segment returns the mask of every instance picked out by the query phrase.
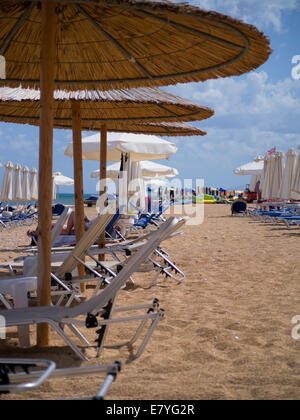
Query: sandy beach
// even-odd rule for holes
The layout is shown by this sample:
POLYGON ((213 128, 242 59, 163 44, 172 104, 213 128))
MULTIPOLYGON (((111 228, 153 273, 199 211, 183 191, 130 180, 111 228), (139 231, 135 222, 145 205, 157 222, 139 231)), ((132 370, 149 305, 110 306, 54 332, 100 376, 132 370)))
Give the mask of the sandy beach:
MULTIPOLYGON (((299 228, 288 230, 282 226, 262 223, 246 217, 230 217, 230 205, 206 205, 204 223, 198 226, 184 226, 184 235, 167 240, 164 247, 186 275, 186 279, 180 285, 170 279, 161 286, 146 289, 151 274, 138 273, 134 275, 135 286, 119 292, 118 304, 149 302, 155 297, 159 298, 161 307, 165 310, 165 317, 159 324, 141 357, 129 364, 130 348, 104 349, 100 359, 94 359, 95 352, 93 348, 87 350, 86 354, 92 358, 86 363, 80 362, 69 348, 53 332, 51 348, 43 349, 34 348, 23 350, 18 348, 16 330, 8 330, 7 341, 0 340, 0 356, 50 358, 56 362, 58 367, 76 366, 121 360, 122 370, 106 396, 109 400, 128 399, 146 400, 179 399, 199 400, 204 399, 300 399, 300 342, 292 338, 292 318, 300 313, 300 293, 299 228)), ((0 399, 46 399, 92 395, 101 383, 97 377, 80 378, 50 380, 37 390, 28 393, 1 396, 0 399)), ((27 227, 17 227, 0 233, 0 258, 1 264, 21 254, 15 250, 29 243, 26 233, 27 227)), ((129 325, 111 327, 109 339, 124 338, 133 328, 129 325)), ((87 335, 92 342, 96 337, 93 330, 88 330, 87 335)), ((93 216, 95 209, 87 209, 88 216, 93 216)), ((35 338, 35 328, 31 327, 33 345, 35 338)), ((87 297, 93 290, 87 289, 87 297)))

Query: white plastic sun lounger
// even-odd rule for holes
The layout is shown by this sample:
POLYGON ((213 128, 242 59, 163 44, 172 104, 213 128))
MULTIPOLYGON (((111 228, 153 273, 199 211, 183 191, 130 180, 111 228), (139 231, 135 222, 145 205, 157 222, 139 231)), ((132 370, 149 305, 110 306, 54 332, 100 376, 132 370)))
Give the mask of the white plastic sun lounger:
POLYGON ((102 327, 97 332, 98 336, 97 341, 97 355, 104 345, 104 341, 108 325, 116 323, 136 321, 142 321, 132 339, 119 345, 131 345, 137 340, 144 330, 148 319, 151 323, 150 326, 139 347, 135 354, 130 358, 132 360, 140 356, 158 323, 165 313, 161 309, 155 312, 158 303, 154 301, 152 306, 147 304, 148 310, 146 314, 119 318, 112 318, 112 312, 120 312, 133 310, 135 311, 140 308, 145 308, 145 305, 134 305, 124 308, 114 308, 115 299, 120 289, 126 281, 169 233, 176 223, 176 218, 169 218, 153 235, 150 240, 131 257, 123 268, 110 284, 105 287, 99 295, 93 297, 87 301, 72 307, 34 307, 19 309, 15 309, 0 311, 0 316, 4 317, 7 327, 45 323, 49 324, 82 360, 88 360, 85 355, 64 331, 64 326, 68 326, 85 345, 90 344, 76 326, 82 326, 86 328, 102 327), (86 321, 84 322, 77 318, 86 314, 86 321), (104 320, 96 319, 100 315, 104 320))
MULTIPOLYGON (((72 211, 72 209, 67 207, 66 207, 55 224, 51 232, 51 243, 54 244, 60 234, 63 227, 72 211)), ((18 258, 14 261, 6 263, 0 265, 1 268, 5 268, 9 269, 11 275, 15 277, 16 271, 16 270, 22 268, 23 266, 24 257, 20 257, 22 258, 18 258)), ((34 267, 32 269, 32 275, 35 275, 34 271, 36 271, 37 262, 34 267)))

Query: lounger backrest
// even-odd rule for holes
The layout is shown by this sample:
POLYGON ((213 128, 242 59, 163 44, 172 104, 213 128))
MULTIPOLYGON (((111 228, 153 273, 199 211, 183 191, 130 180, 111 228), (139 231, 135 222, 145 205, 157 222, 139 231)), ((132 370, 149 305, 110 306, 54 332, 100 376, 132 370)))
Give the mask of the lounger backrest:
POLYGON ((98 216, 90 227, 85 233, 68 256, 63 263, 58 269, 55 274, 59 277, 67 273, 71 273, 75 269, 78 264, 78 262, 75 257, 82 259, 87 252, 95 242, 102 232, 104 232, 107 225, 113 217, 114 215, 108 213, 98 216))
POLYGON ((59 236, 64 225, 70 215, 72 211, 72 209, 67 207, 66 206, 59 218, 56 222, 52 230, 51 235, 51 241, 53 246, 58 237, 59 236))
MULTIPOLYGON (((62 230, 63 226, 68 218, 73 209, 66 207, 63 212, 60 216, 56 223, 51 232, 51 241, 52 245, 54 244, 62 230)), ((23 272, 26 272, 26 276, 31 277, 31 276, 35 276, 37 273, 37 268, 38 260, 37 256, 32 256, 34 257, 27 257, 24 262, 24 265, 23 272)))
POLYGON ((163 240, 169 235, 177 221, 175 218, 171 217, 165 222, 153 234, 150 240, 143 246, 133 256, 128 259, 128 261, 116 277, 112 280, 110 284, 105 287, 100 294, 83 303, 70 308, 65 308, 65 318, 72 318, 82 314, 86 314, 103 307, 111 299, 112 299, 126 281, 136 270, 160 243, 163 240))

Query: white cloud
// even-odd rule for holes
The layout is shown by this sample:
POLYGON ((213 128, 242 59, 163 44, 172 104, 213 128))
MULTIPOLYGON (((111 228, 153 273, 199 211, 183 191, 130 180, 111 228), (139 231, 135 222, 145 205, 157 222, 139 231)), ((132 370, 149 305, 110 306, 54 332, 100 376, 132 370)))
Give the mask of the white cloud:
POLYGON ((299 9, 299 0, 225 0, 190 0, 189 3, 193 4, 205 9, 210 10, 218 11, 243 20, 248 23, 256 25, 260 28, 270 28, 278 32, 280 32, 285 29, 282 24, 282 16, 284 12, 299 9))
POLYGON ((213 108, 215 112, 215 116, 210 120, 200 123, 201 126, 224 128, 237 128, 242 126, 246 129, 251 128, 255 123, 255 127, 264 131, 296 132, 300 132, 300 80, 296 81, 290 78, 276 82, 270 81, 266 72, 262 71, 260 72, 253 72, 239 78, 227 78, 215 80, 209 80, 201 84, 179 85, 166 88, 171 92, 183 97, 187 97, 200 104, 213 108))
POLYGON ((178 85, 166 88, 173 93, 214 109, 216 114, 210 119, 193 124, 207 131, 207 136, 201 138, 197 137, 176 139, 176 142, 179 146, 178 156, 174 158, 176 164, 181 165, 179 155, 183 155, 190 166, 185 167, 183 162, 181 171, 193 172, 192 177, 200 176, 206 178, 206 185, 212 185, 220 181, 220 173, 226 174, 226 185, 233 185, 240 180, 231 172, 234 168, 253 159, 258 154, 262 155, 274 146, 285 153, 290 148, 300 144, 300 82, 289 78, 275 82, 269 79, 268 74, 264 71, 250 73, 241 77, 209 80, 204 83, 196 83, 188 85, 178 85))

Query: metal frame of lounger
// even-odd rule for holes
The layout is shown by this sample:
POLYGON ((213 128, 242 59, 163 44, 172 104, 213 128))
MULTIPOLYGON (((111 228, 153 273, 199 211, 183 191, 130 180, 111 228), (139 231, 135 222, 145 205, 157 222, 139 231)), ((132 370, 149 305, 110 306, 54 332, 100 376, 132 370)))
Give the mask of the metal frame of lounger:
MULTIPOLYGON (((47 323, 56 331, 65 342, 75 353, 81 360, 89 360, 84 354, 64 331, 64 326, 68 326, 85 345, 89 345, 89 343, 82 333, 77 329, 76 325, 80 326, 85 325, 86 328, 96 328, 101 325, 103 327, 96 331, 98 335, 97 344, 98 355, 100 349, 104 345, 103 340, 104 336, 107 331, 107 326, 114 323, 137 321, 142 321, 133 338, 134 343, 142 333, 148 320, 150 321, 150 326, 139 347, 135 355, 129 359, 132 360, 140 356, 158 323, 163 317, 164 311, 161 309, 154 311, 157 307, 157 301, 151 303, 152 307, 143 315, 137 315, 130 317, 116 319, 112 318, 112 310, 117 294, 122 286, 147 257, 151 254, 154 249, 158 247, 161 241, 166 238, 178 220, 174 218, 169 218, 153 235, 149 241, 134 254, 127 262, 114 280, 103 289, 101 293, 84 302, 72 307, 34 307, 0 311, 0 316, 3 316, 6 322, 6 328, 14 326, 47 323), (78 321, 78 317, 87 314, 86 322, 78 321), (96 320, 98 315, 102 316, 104 319, 100 321, 96 320)), ((116 308, 119 312, 124 310, 128 311, 140 309, 146 305, 132 305, 125 308, 116 308)), ((126 344, 122 343, 119 345, 127 345, 133 341, 129 340, 126 344)), ((149 303, 145 306, 149 308, 149 303)))
MULTIPOLYGON (((130 241, 126 241, 126 244, 121 243, 117 244, 111 244, 106 248, 100 249, 91 248, 85 255, 94 261, 94 267, 91 266, 90 262, 87 263, 79 258, 75 256, 74 257, 78 263, 83 264, 95 277, 95 282, 97 277, 101 278, 95 288, 94 294, 96 294, 103 283, 108 284, 113 278, 117 276, 118 271, 129 256, 133 253, 148 240, 155 231, 152 231, 146 235, 130 241), (94 256, 94 254, 103 254, 108 253, 114 257, 115 261, 111 262, 112 261, 105 262, 97 260, 94 256), (118 256, 118 253, 122 253, 125 257, 125 260, 121 260, 118 256), (112 269, 116 266, 116 270, 112 269)), ((186 277, 183 271, 178 268, 175 262, 171 261, 169 254, 159 246, 153 252, 146 262, 136 269, 136 272, 148 272, 154 270, 156 274, 150 283, 149 288, 155 285, 161 285, 162 281, 158 281, 158 279, 161 275, 164 277, 163 281, 170 277, 179 283, 183 281, 186 277)), ((186 221, 186 217, 178 220, 166 239, 182 234, 184 232, 178 230, 186 221)), ((129 279, 133 285, 134 281, 131 276, 129 279)))
MULTIPOLYGON (((108 267, 106 264, 94 258, 94 254, 107 253, 113 255, 116 260, 116 265, 122 263, 114 251, 117 249, 121 250, 122 243, 110 246, 100 250, 97 248, 92 250, 92 246, 94 242, 92 230, 89 235, 85 235, 82 239, 72 250, 69 254, 59 254, 57 257, 53 256, 52 259, 59 261, 66 257, 61 266, 51 275, 58 280, 68 273, 69 277, 70 285, 73 283, 80 283, 89 281, 93 281, 97 282, 94 293, 96 294, 101 286, 105 283, 108 284, 117 274, 117 272, 108 267), (95 277, 91 279, 72 279, 71 273, 72 273, 78 264, 81 264, 95 277), (83 260, 84 255, 90 257, 97 266, 93 267, 88 263, 83 260), (96 269, 102 269, 103 274, 96 269)), ((151 268, 159 269, 160 274, 163 274, 167 277, 171 277, 178 281, 182 281, 185 277, 184 273, 168 258, 168 254, 160 248, 155 250, 155 254, 163 258, 165 266, 159 265, 158 262, 152 263, 151 268), (179 278, 173 275, 172 271, 180 276, 179 278)), ((185 221, 183 220, 177 222, 176 228, 173 229, 169 236, 175 236, 175 231, 179 229, 185 221)), ((96 229, 101 230, 107 221, 101 215, 102 225, 96 229)), ((137 241, 141 241, 147 240, 151 234, 147 235, 137 241)), ((130 277, 130 281, 134 283, 132 277, 130 277)), ((137 243, 133 239, 132 244, 137 243)), ((126 250, 128 251, 129 247, 127 245, 126 250)))
POLYGON ((111 385, 115 380, 118 374, 121 370, 121 363, 117 361, 113 363, 83 367, 76 367, 56 369, 56 365, 53 361, 40 359, 0 358, 0 394, 22 392, 35 389, 43 384, 46 380, 51 379, 82 376, 89 376, 97 374, 106 374, 105 378, 100 388, 92 399, 97 400, 103 400, 111 385), (33 368, 42 368, 42 370, 29 370, 33 368))
MULTIPOLYGON (((180 284, 186 277, 183 271, 178 268, 175 262, 170 259, 170 255, 160 246, 158 246, 149 257, 150 264, 140 266, 136 271, 140 271, 142 272, 154 269, 157 273, 150 283, 149 288, 155 285, 159 285, 163 282, 157 280, 161 274, 164 278, 164 282, 167 278, 171 278, 175 280, 180 284)), ((120 251, 123 250, 128 256, 137 251, 138 247, 142 245, 144 241, 149 239, 153 233, 153 232, 131 241, 122 247, 122 243, 118 245, 113 245, 108 248, 110 252, 114 251, 115 258, 117 258, 116 251, 120 251)), ((177 219, 177 222, 164 240, 174 237, 183 233, 182 231, 178 231, 186 222, 187 218, 177 219)), ((106 265, 100 261, 97 265, 101 266, 106 265)))

